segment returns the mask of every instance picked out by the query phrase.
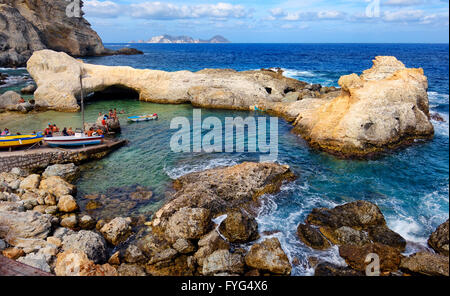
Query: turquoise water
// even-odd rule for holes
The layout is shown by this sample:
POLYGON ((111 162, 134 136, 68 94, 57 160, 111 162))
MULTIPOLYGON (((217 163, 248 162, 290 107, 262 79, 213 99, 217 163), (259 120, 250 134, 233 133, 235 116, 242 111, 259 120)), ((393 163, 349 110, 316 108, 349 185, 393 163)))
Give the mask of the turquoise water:
MULTIPOLYGON (((327 45, 321 52, 317 46, 287 45, 254 47, 250 45, 241 45, 213 47, 165 46, 142 46, 146 54, 142 57, 107 57, 86 59, 90 62, 114 65, 128 65, 169 70, 188 69, 194 70, 215 65, 225 68, 248 69, 280 66, 290 71, 285 74, 308 81, 336 85, 339 76, 351 72, 359 73, 370 65, 370 59, 377 54, 392 54, 397 56, 408 66, 423 66, 430 82, 429 98, 432 112, 437 112, 447 121, 443 123, 433 121, 436 131, 435 139, 428 141, 420 141, 409 147, 389 153, 378 159, 369 161, 341 160, 321 152, 314 151, 300 138, 291 132, 292 126, 281 119, 278 124, 279 136, 279 151, 278 162, 290 165, 299 178, 295 181, 283 186, 281 192, 264 198, 265 202, 258 220, 261 231, 280 231, 275 234, 281 241, 290 258, 299 257, 301 265, 294 267, 294 275, 307 275, 313 272, 306 265, 308 256, 318 256, 334 262, 342 262, 336 248, 325 252, 316 252, 302 245, 296 236, 296 227, 314 207, 332 207, 347 202, 362 199, 377 203, 386 217, 389 227, 398 232, 408 240, 407 254, 426 245, 426 240, 432 231, 449 217, 449 140, 448 111, 449 107, 448 84, 448 45, 435 46, 417 45, 327 45)), ((163 204, 173 179, 190 172, 248 161, 258 161, 260 154, 240 153, 173 153, 168 145, 175 130, 170 130, 170 121, 179 115, 191 119, 193 108, 189 105, 161 105, 125 99, 89 102, 86 109, 87 119, 93 121, 99 112, 115 108, 127 111, 122 117, 122 132, 118 137, 130 140, 130 144, 105 158, 82 166, 83 174, 78 184, 80 201, 85 205, 84 194, 104 193, 113 197, 122 194, 114 213, 150 215, 163 204), (137 185, 146 186, 155 193, 151 201, 128 205, 122 191, 132 190, 137 185), (158 113, 160 118, 156 121, 129 124, 124 119, 127 115, 158 113)), ((50 121, 60 126, 80 127, 81 114, 46 112, 25 116, 21 115, 5 118, 0 115, 0 127, 7 126, 13 131, 30 131, 43 127, 50 121)), ((202 117, 215 116, 224 121, 225 117, 268 116, 251 112, 212 110, 202 110, 202 117)))

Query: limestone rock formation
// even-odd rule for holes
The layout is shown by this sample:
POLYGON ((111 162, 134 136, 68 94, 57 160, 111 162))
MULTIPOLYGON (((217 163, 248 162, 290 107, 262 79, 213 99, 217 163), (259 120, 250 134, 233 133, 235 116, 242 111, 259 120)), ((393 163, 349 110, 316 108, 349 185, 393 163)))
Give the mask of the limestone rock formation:
POLYGON ((65 111, 75 111, 80 110, 76 99, 80 94, 80 74, 87 75, 82 84, 86 93, 103 91, 110 87, 119 87, 131 89, 138 93, 141 101, 148 101, 158 103, 181 103, 190 102, 196 106, 227 109, 248 110, 260 101, 267 101, 280 102, 288 91, 302 90, 306 83, 269 71, 255 71, 239 72, 232 70, 218 70, 207 69, 195 73, 187 71, 169 72, 150 70, 140 70, 127 67, 114 67, 86 64, 67 55, 49 50, 43 50, 34 53, 27 64, 27 69, 37 84, 38 88, 34 94, 36 103, 41 107, 65 111))
POLYGON ((431 253, 425 252, 420 252, 412 255, 408 257, 402 259, 400 267, 401 269, 410 274, 416 275, 439 276, 449 276, 449 257, 431 253))
POLYGON ((434 134, 434 128, 430 121, 428 97, 427 93, 428 85, 427 79, 422 69, 415 69, 407 68, 394 57, 385 57, 377 56, 373 62, 374 64, 372 68, 363 72, 361 76, 354 74, 343 76, 339 79, 339 84, 342 88, 340 96, 324 103, 319 107, 310 112, 300 112, 296 122, 296 130, 314 147, 338 155, 348 157, 366 157, 384 151, 388 148, 394 148, 411 142, 415 139, 431 139, 434 134))
POLYGON ((263 271, 268 271, 268 272, 280 275, 290 275, 292 269, 291 265, 287 256, 281 247, 279 240, 275 238, 270 238, 272 239, 267 239, 261 243, 255 244, 251 247, 249 252, 245 258, 246 264, 250 267, 263 271))

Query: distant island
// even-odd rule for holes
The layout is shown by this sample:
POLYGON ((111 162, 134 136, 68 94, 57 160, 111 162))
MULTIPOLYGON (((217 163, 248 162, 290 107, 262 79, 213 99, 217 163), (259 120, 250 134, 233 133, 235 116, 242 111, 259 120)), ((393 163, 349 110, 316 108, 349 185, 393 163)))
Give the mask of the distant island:
POLYGON ((157 36, 153 37, 146 41, 142 40, 140 40, 136 43, 232 43, 221 35, 217 35, 208 40, 196 39, 193 38, 188 36, 173 36, 166 34, 165 35, 157 36))

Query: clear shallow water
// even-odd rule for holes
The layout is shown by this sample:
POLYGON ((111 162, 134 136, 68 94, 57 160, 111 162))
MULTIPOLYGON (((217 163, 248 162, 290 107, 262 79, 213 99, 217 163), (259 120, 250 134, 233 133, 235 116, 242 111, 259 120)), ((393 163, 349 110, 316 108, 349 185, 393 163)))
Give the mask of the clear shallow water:
MULTIPOLYGON (((371 59, 377 55, 395 55, 409 67, 423 67, 430 83, 429 97, 432 112, 437 112, 445 119, 446 123, 433 122, 437 134, 432 141, 422 142, 371 161, 339 160, 332 156, 311 150, 302 139, 291 133, 291 125, 279 119, 279 162, 289 164, 299 177, 296 181, 285 185, 280 193, 265 198, 265 205, 258 220, 262 231, 280 231, 274 235, 279 237, 290 258, 299 257, 301 264, 294 269, 294 275, 311 274, 312 270, 306 268, 308 256, 327 257, 330 261, 341 262, 336 249, 325 252, 316 252, 302 245, 296 237, 296 227, 314 207, 331 207, 347 202, 362 199, 376 203, 386 216, 389 227, 400 233, 410 242, 407 252, 411 252, 419 246, 424 246, 429 235, 437 226, 449 217, 449 134, 448 45, 246 45, 233 44, 223 45, 132 45, 146 52, 145 56, 123 56, 85 59, 91 63, 114 65, 128 65, 139 68, 152 68, 172 71, 186 69, 195 71, 206 67, 231 68, 242 70, 276 67, 287 69, 286 75, 313 83, 336 85, 340 75, 354 72, 358 73, 371 66, 371 59)), ((243 153, 223 153, 207 154, 203 153, 179 154, 171 152, 169 145, 170 138, 175 131, 168 131, 171 119, 178 116, 192 117, 192 107, 188 105, 161 105, 128 100, 90 102, 87 107, 87 119, 93 121, 99 112, 115 107, 119 110, 125 109, 128 114, 159 113, 159 121, 129 124, 122 120, 122 134, 118 137, 130 139, 130 144, 102 160, 85 165, 82 178, 78 183, 80 199, 85 193, 104 193, 108 188, 130 186, 138 184, 150 187, 156 193, 152 203, 138 205, 131 211, 148 214, 155 211, 163 202, 172 179, 187 173, 223 165, 232 165, 247 160, 258 161, 258 155, 243 153)), ((0 117, 0 127, 7 125, 12 130, 30 131, 45 126, 48 121, 54 122, 61 126, 79 126, 80 114, 68 114, 53 112, 45 112, 26 117, 19 115, 6 119, 0 117)), ((217 116, 222 120, 227 116, 247 116, 256 114, 248 112, 213 110, 202 110, 202 117, 217 116)))

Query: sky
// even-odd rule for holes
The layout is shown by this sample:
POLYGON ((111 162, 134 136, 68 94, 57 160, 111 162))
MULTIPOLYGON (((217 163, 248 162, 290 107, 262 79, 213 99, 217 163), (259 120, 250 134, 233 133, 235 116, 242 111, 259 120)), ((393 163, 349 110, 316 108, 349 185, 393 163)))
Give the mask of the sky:
POLYGON ((106 43, 124 43, 141 40, 147 40, 154 36, 168 34, 177 36, 185 35, 200 39, 208 39, 215 35, 221 35, 235 43, 449 43, 449 0, 283 0, 279 1, 271 0, 201 0, 183 1, 177 0, 161 1, 137 0, 83 0, 85 17, 106 43))

